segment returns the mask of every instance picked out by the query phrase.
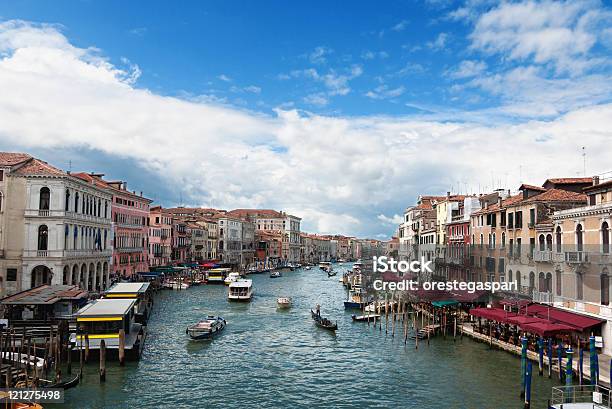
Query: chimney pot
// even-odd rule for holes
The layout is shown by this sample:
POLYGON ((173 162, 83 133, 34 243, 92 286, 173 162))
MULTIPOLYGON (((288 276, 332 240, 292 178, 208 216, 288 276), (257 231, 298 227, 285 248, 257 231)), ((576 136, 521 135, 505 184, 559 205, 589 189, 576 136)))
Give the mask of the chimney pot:
POLYGON ((599 185, 600 180, 599 176, 593 176, 593 186, 595 186, 599 185))

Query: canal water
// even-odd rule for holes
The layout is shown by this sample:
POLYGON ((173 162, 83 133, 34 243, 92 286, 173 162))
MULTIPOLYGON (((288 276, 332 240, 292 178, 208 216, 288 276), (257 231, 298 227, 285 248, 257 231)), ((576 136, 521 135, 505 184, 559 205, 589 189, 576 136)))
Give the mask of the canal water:
MULTIPOLYGON (((66 391, 66 404, 53 406, 67 408, 278 408, 470 408, 524 408, 519 396, 520 374, 520 359, 503 351, 493 350, 466 337, 453 343, 452 337, 432 339, 429 346, 423 341, 415 351, 414 340, 406 346, 400 336, 392 337, 364 323, 353 323, 349 312, 342 308, 346 293, 337 276, 330 278, 318 268, 284 273, 282 277, 273 279, 265 275, 253 275, 255 295, 251 303, 231 303, 227 301, 227 287, 220 285, 205 285, 182 291, 162 291, 156 296, 154 310, 149 322, 148 335, 142 359, 120 368, 117 363, 107 363, 107 382, 100 385, 95 362, 86 366, 84 381, 76 388, 66 391), (211 342, 189 341, 184 328, 209 314, 222 315, 229 323, 222 334, 211 342), (336 335, 314 326, 308 310, 319 302, 323 315, 337 321, 339 328, 336 335), (294 304, 291 310, 277 310, 276 299, 280 296, 292 296, 294 304)), ((534 409, 545 408, 551 389, 558 381, 536 376, 533 382, 534 409)))

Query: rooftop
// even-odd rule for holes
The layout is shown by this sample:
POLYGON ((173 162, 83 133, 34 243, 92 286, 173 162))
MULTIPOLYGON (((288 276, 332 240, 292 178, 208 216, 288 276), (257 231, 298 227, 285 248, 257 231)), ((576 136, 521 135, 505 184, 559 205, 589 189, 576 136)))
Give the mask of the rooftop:
POLYGON ((117 316, 122 316, 127 314, 134 305, 136 301, 135 299, 100 299, 92 302, 80 309, 77 313, 77 317, 117 316))
POLYGON ((113 285, 110 289, 106 291, 107 294, 128 293, 145 293, 149 287, 150 283, 118 283, 113 285))
POLYGON ((74 285, 43 285, 6 297, 0 301, 2 305, 46 305, 53 304, 62 300, 75 300, 88 297, 88 292, 74 285))
POLYGON ((32 158, 31 156, 25 153, 7 152, 0 152, 0 166, 5 167, 15 166, 16 165, 26 161, 32 158))

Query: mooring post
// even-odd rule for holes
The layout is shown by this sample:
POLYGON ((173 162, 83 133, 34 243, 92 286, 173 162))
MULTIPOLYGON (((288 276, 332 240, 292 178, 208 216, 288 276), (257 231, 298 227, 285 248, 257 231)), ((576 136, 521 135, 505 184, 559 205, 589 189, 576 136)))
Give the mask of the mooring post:
POLYGON ((524 335, 521 339, 521 391, 520 396, 521 398, 525 397, 525 388, 527 364, 527 339, 524 335))
POLYGON ((89 341, 89 336, 87 332, 85 335, 85 352, 84 359, 85 363, 87 363, 89 359, 90 346, 89 341))
POLYGON ((100 375, 99 373, 101 382, 105 382, 106 378, 106 369, 105 365, 106 357, 106 352, 105 341, 103 338, 100 343, 100 369, 99 367, 100 375))
POLYGON ((124 366, 125 362, 125 331, 123 328, 119 330, 119 362, 121 366, 124 366))
POLYGON ((525 384, 526 382, 525 389, 526 389, 525 396, 525 406, 524 404, 525 409, 529 409, 530 408, 531 396, 531 387, 532 367, 532 363, 528 361, 527 367, 527 371, 525 375, 525 384))
POLYGON ((544 341, 542 337, 538 337, 538 346, 539 358, 538 362, 539 368, 539 376, 543 376, 543 365, 544 345, 544 341))

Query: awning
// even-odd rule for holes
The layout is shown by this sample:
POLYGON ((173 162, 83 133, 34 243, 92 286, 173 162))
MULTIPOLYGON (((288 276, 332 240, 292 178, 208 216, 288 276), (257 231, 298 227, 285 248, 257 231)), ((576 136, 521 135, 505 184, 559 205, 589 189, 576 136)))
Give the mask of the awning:
POLYGON ((510 317, 507 319, 507 323, 520 326, 522 329, 522 325, 527 324, 525 323, 540 322, 546 322, 540 318, 531 316, 519 315, 515 315, 517 316, 510 317))
POLYGON ((449 300, 447 301, 433 301, 432 304, 435 307, 441 308, 446 306, 450 306, 458 304, 458 302, 457 301, 449 300))
POLYGON ((487 319, 499 322, 506 322, 509 317, 517 316, 515 313, 506 311, 502 309, 496 308, 474 308, 469 310, 470 315, 487 319))
POLYGON ((537 334, 544 337, 553 335, 557 334, 561 332, 569 332, 576 331, 576 328, 569 325, 558 323, 554 323, 543 320, 542 321, 525 323, 520 327, 525 331, 537 334))
POLYGON ((524 308, 524 309, 528 315, 534 315, 543 319, 562 324, 568 325, 577 329, 580 331, 584 331, 594 326, 599 325, 604 322, 604 320, 566 311, 555 307, 538 304, 530 304, 524 308))
POLYGON ((207 263, 201 264, 202 267, 207 268, 215 268, 219 267, 219 264, 208 262, 210 263, 207 263))

